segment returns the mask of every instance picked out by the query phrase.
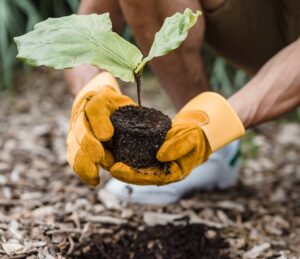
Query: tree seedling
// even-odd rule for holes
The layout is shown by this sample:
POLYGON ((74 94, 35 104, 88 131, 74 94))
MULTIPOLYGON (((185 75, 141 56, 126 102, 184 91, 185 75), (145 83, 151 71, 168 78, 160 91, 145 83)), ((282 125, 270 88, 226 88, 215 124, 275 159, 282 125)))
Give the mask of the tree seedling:
POLYGON ((112 31, 112 24, 108 12, 101 15, 92 14, 88 15, 72 15, 59 18, 50 18, 35 25, 34 30, 22 36, 14 38, 18 48, 18 53, 17 57, 34 66, 44 65, 56 69, 72 68, 84 64, 90 64, 106 70, 116 77, 127 82, 136 82, 138 101, 139 106, 128 106, 120 108, 111 117, 115 130, 113 141, 113 152, 117 160, 125 163, 135 168, 156 167, 161 165, 156 159, 156 154, 166 135, 171 126, 169 117, 154 109, 142 107, 141 96, 141 75, 146 64, 154 58, 165 55, 179 47, 186 38, 189 30, 196 22, 198 17, 202 13, 198 11, 193 13, 189 8, 182 13, 176 13, 170 17, 166 18, 161 28, 156 34, 148 56, 144 57, 138 48, 112 31))

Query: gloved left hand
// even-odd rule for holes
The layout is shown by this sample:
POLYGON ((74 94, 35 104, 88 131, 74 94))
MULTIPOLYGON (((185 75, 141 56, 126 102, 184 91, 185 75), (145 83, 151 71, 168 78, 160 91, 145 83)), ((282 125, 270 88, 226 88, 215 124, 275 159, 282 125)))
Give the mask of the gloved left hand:
POLYGON ((113 125, 110 120, 110 115, 121 106, 130 105, 136 105, 129 97, 121 94, 117 83, 114 77, 107 72, 103 72, 96 76, 86 85, 82 89, 78 94, 73 104, 72 112, 67 140, 67 158, 70 165, 78 176, 86 183, 95 187, 100 181, 99 175, 100 165, 108 170, 115 162, 111 152, 104 147, 104 142, 108 141, 112 138, 114 131, 113 125))

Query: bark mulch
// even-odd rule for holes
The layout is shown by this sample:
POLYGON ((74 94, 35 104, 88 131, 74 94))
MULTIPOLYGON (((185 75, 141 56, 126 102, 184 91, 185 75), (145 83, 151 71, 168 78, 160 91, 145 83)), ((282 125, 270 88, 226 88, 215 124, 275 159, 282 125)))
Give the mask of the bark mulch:
MULTIPOLYGON (((30 77, 18 76, 15 91, 0 95, 0 258, 41 258, 45 259, 64 258, 232 258, 300 258, 300 125, 295 123, 268 123, 255 129, 255 134, 244 143, 244 149, 258 149, 254 152, 244 152, 244 160, 238 185, 228 190, 196 193, 168 206, 149 206, 133 205, 121 203, 101 188, 109 178, 108 174, 102 172, 101 185, 94 190, 81 183, 67 164, 65 156, 65 139, 71 102, 60 74, 36 70, 30 77)), ((149 78, 144 81, 143 97, 145 106, 153 106, 170 115, 174 114, 174 110, 154 79, 149 78)), ((134 93, 134 88, 126 87, 128 94, 134 93)))

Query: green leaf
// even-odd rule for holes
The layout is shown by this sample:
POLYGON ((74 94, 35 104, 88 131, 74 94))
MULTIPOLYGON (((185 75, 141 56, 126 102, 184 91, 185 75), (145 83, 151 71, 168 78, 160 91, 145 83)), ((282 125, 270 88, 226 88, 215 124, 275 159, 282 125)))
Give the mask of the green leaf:
POLYGON ((58 69, 71 68, 83 64, 91 64, 106 70, 125 81, 134 81, 134 70, 142 59, 142 54, 137 47, 128 42, 112 31, 112 26, 108 13, 100 15, 93 14, 91 15, 73 15, 60 18, 51 18, 36 25, 32 31, 22 36, 15 38, 18 49, 18 58, 25 60, 29 64, 37 66, 42 65, 58 69))
POLYGON ((142 70, 146 63, 156 57, 162 56, 167 54, 173 50, 179 47, 181 44, 187 37, 189 29, 196 23, 198 16, 202 14, 199 10, 194 14, 191 9, 186 8, 184 13, 175 13, 173 16, 166 18, 160 30, 156 33, 154 41, 150 50, 149 55, 145 58, 143 60, 137 68, 135 72, 137 73, 142 70))

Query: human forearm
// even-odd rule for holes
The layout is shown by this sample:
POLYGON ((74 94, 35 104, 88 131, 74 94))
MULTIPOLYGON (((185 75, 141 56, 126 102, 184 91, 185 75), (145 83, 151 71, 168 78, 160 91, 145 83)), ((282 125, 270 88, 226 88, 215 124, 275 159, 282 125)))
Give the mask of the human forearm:
POLYGON ((107 12, 108 12, 112 21, 113 29, 113 30, 119 34, 121 34, 124 28, 125 22, 119 3, 119 1, 115 0, 81 0, 80 5, 78 10, 78 14, 83 15, 95 13, 97 14, 101 14, 107 12))
MULTIPOLYGON (((201 56, 199 51, 203 42, 205 22, 203 16, 200 16, 196 25, 191 30, 187 38, 180 48, 165 56, 152 61, 149 64, 156 76, 159 78, 167 92, 176 106, 180 108, 192 98, 201 92, 209 90, 209 84, 205 73, 201 56)), ((157 0, 147 1, 125 0, 120 0, 121 6, 127 22, 130 26, 137 42, 144 55, 148 54, 156 32, 160 29, 166 17, 172 15, 177 12, 181 12, 186 8, 190 8, 195 11, 201 9, 200 4, 198 0, 157 0)))
MULTIPOLYGON (((81 2, 78 10, 78 14, 82 15, 95 13, 100 14, 107 12, 109 12, 112 21, 113 29, 116 33, 122 33, 125 23, 124 16, 123 18, 122 12, 119 5, 119 2, 114 0, 81 0, 81 2)), ((90 80, 100 72, 101 70, 91 65, 87 64, 88 65, 82 65, 72 69, 68 69, 64 71, 65 78, 70 92, 75 97, 82 87, 90 80)))
POLYGON ((300 104, 300 39, 285 48, 277 54, 264 65, 254 78, 247 83, 245 87, 228 99, 230 103, 237 113, 246 128, 250 127, 277 117, 291 110, 300 104))

